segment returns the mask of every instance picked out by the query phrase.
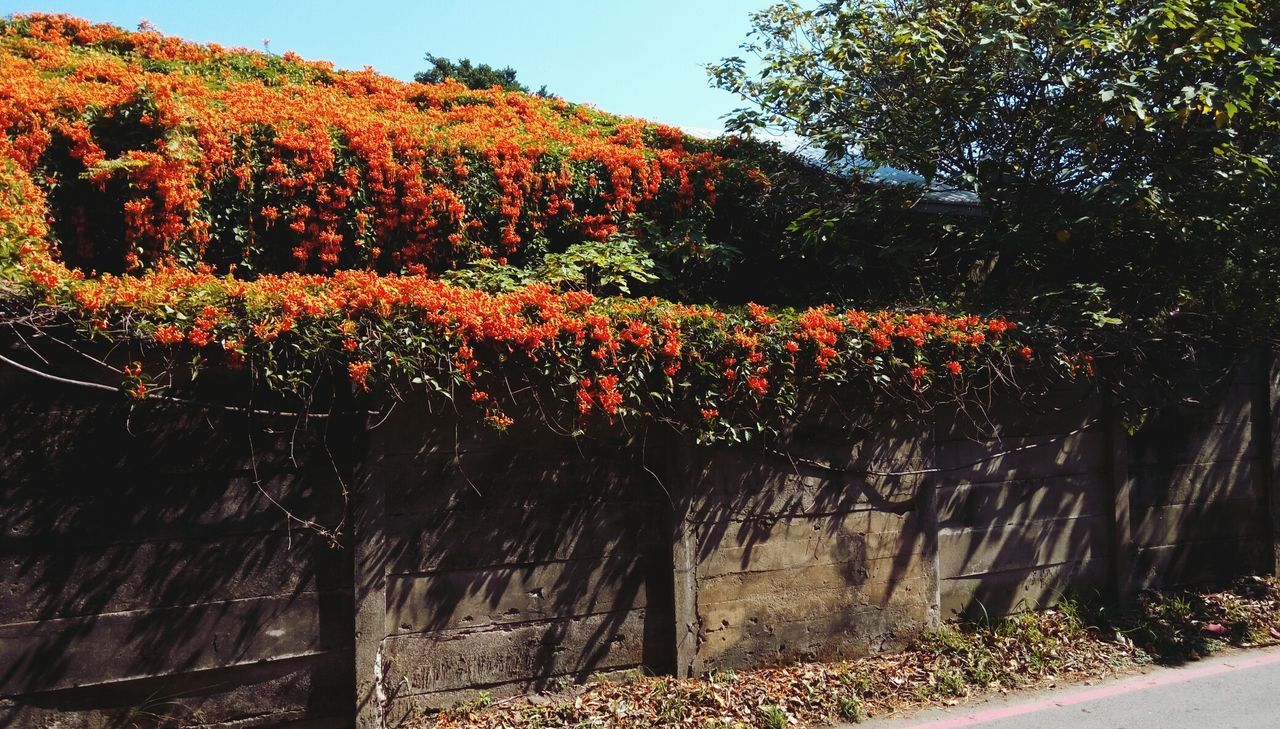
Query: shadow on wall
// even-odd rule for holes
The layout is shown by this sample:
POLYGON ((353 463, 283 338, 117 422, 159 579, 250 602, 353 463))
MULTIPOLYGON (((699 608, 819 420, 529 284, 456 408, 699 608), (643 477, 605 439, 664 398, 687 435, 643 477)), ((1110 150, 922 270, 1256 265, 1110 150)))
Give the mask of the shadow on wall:
POLYGON ((927 468, 931 457, 928 424, 892 421, 858 432, 834 409, 813 411, 772 447, 721 448, 695 452, 686 518, 693 536, 699 628, 694 673, 798 660, 848 657, 900 648, 927 622, 933 609, 931 509, 920 475, 874 475, 927 468))
POLYGON ((926 422, 890 420, 858 431, 835 408, 817 408, 775 447, 691 448, 661 428, 597 432, 575 441, 534 428, 501 434, 472 431, 410 402, 368 434, 320 420, 303 429, 292 421, 146 404, 135 408, 6 373, 0 380, 0 489, 6 506, 0 523, 0 693, 0 725, 40 726, 73 709, 103 726, 146 725, 153 715, 172 714, 188 725, 262 718, 347 722, 355 674, 353 597, 376 585, 381 599, 371 633, 391 723, 488 692, 496 697, 619 671, 704 671, 862 655, 901 648, 933 621, 961 613, 993 615, 1051 603, 1066 593, 1103 594, 1136 563, 1138 583, 1191 579, 1199 565, 1264 544, 1262 413, 1270 413, 1259 374, 1245 372, 1211 409, 1166 411, 1133 438, 1118 438, 1092 392, 1063 392, 1036 412, 998 407, 978 426, 950 415, 926 422), (360 478, 381 493, 373 537, 348 551, 287 519, 280 507, 327 526, 343 521, 341 492, 360 478), (1131 517, 1116 529, 1118 493, 1131 517))
MULTIPOLYGON (((678 531, 692 532, 702 650, 695 670, 817 656, 862 654, 901 645, 927 621, 932 591, 927 505, 919 496, 920 478, 870 479, 841 475, 749 448, 694 450, 663 428, 571 440, 534 431, 497 435, 467 431, 407 409, 382 431, 375 470, 386 485, 386 544, 371 561, 387 564, 385 678, 394 717, 475 697, 479 689, 498 696, 621 670, 672 673, 678 623, 671 581, 678 531), (733 656, 711 649, 732 634, 733 656)), ((816 454, 843 464, 923 464, 929 456, 914 424, 854 445, 834 422, 824 434, 816 423, 791 439, 816 454), (844 437, 836 446, 813 445, 844 437)))
POLYGON ((676 658, 671 649, 686 618, 695 624, 694 672, 899 649, 933 620, 962 613, 994 615, 1053 603, 1071 591, 1093 597, 1107 593, 1113 583, 1115 488, 1127 478, 1128 460, 1121 449, 1120 479, 1113 468, 1116 444, 1097 396, 1084 388, 1059 394, 1032 413, 1013 406, 991 412, 981 426, 952 416, 925 423, 887 421, 854 439, 842 417, 825 412, 798 425, 775 452, 754 447, 689 449, 658 430, 575 441, 532 432, 495 436, 424 424, 424 415, 409 413, 378 448, 387 485, 387 563, 386 690, 402 708, 449 705, 484 690, 499 696, 615 670, 670 671, 676 658), (688 615, 670 590, 672 566, 680 564, 681 534, 686 532, 695 598, 688 615))
POLYGON ((944 619, 959 615, 983 618, 1051 605, 1072 593, 1095 601, 1109 592, 1112 560, 1114 494, 1112 431, 1099 396, 1086 386, 1034 404, 1032 412, 1011 404, 989 413, 990 426, 980 427, 965 423, 949 423, 937 428, 937 460, 943 471, 935 477, 938 518, 940 600, 944 619))
POLYGON ((404 412, 401 423, 388 429, 375 449, 383 460, 375 469, 386 483, 386 548, 375 561, 387 564, 386 626, 387 693, 402 703, 444 707, 484 689, 497 694, 536 689, 558 679, 583 680, 595 673, 631 670, 670 672, 672 639, 670 553, 665 537, 669 503, 654 469, 661 469, 665 454, 642 435, 590 438, 578 442, 530 430, 499 435, 465 430, 417 412, 404 412))
POLYGON ((1252 356, 1237 365, 1234 376, 1200 403, 1168 408, 1152 417, 1128 442, 1128 481, 1132 502, 1130 530, 1132 535, 1133 589, 1170 584, 1214 582, 1242 573, 1270 570, 1272 553, 1266 480, 1271 456, 1270 429, 1271 410, 1268 377, 1261 357, 1252 356))
POLYGON ((1056 400, 1038 404, 1043 413, 1020 413, 1011 406, 992 413, 995 429, 937 428, 938 465, 949 470, 936 478, 939 551, 938 567, 943 618, 957 614, 980 618, 1051 605, 1069 595, 1096 602, 1147 588, 1218 579, 1265 567, 1265 540, 1268 535, 1262 442, 1270 410, 1257 358, 1236 364, 1232 379, 1205 392, 1198 403, 1158 410, 1131 436, 1105 412, 1100 398, 1090 393, 1058 392, 1056 400), (999 454, 1005 454, 970 467, 956 467, 999 454))
POLYGON ((860 439, 851 439, 838 413, 821 412, 795 429, 776 453, 720 450, 704 462, 689 517, 697 526, 698 608, 701 625, 698 670, 817 658, 845 657, 901 648, 931 622, 971 610, 1001 613, 1054 601, 1066 588, 1100 589, 1106 582, 1110 504, 1101 497, 1108 486, 1106 433, 1095 398, 1086 390, 1062 393, 1039 413, 1010 408, 988 413, 981 424, 954 414, 938 414, 929 422, 890 421, 876 425, 860 439))
POLYGON ((83 722, 93 726, 146 726, 169 714, 185 723, 222 722, 262 715, 288 719, 347 716, 350 675, 349 569, 345 555, 315 533, 288 521, 272 499, 304 518, 335 525, 342 515, 334 466, 310 456, 296 465, 290 456, 317 453, 323 433, 282 422, 147 403, 133 407, 108 394, 103 397, 6 371, 0 380, 0 497, 5 505, 0 522, 0 693, 0 725, 42 726, 69 711, 84 711, 83 722), (252 433, 257 467, 248 446, 252 433))
POLYGON ((920 590, 936 551, 938 592, 929 602, 940 618, 993 616, 1050 605, 1071 594, 1093 601, 1113 597, 1118 578, 1132 576, 1132 588, 1198 580, 1221 573, 1224 560, 1235 571, 1260 568, 1267 534, 1257 416, 1270 410, 1257 402, 1267 391, 1253 363, 1240 367, 1234 383, 1207 394, 1208 406, 1164 410, 1131 439, 1109 421, 1099 396, 1086 385, 1029 405, 1009 403, 987 412, 981 423, 950 415, 925 424, 886 422, 861 441, 841 440, 840 417, 827 414, 796 429, 778 455, 743 449, 716 452, 704 461, 689 518, 698 525, 699 605, 705 666, 738 665, 893 648, 894 624, 920 626, 920 590), (1117 498, 1124 499, 1129 522, 1123 530, 1116 529, 1117 498))

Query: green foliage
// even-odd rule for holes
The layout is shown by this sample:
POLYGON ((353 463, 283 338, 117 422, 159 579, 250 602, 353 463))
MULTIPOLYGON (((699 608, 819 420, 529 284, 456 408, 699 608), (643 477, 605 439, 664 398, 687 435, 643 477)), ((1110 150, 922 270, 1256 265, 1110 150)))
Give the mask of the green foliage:
POLYGON ((491 706, 493 701, 491 692, 485 691, 478 691, 475 696, 468 700, 457 704, 453 707, 452 711, 463 714, 479 711, 491 706))
POLYGON ((760 711, 760 715, 762 726, 766 729, 787 729, 789 722, 788 716, 783 708, 779 706, 765 706, 760 711))
MULTIPOLYGON (((504 90, 533 93, 529 88, 517 80, 517 71, 511 67, 496 68, 484 63, 473 64, 470 59, 464 58, 455 61, 428 53, 424 59, 431 65, 427 70, 416 73, 413 80, 422 83, 440 83, 450 78, 462 83, 472 90, 484 90, 496 86, 504 90)), ((536 92, 540 96, 550 96, 545 85, 536 92)))
POLYGON ((632 295, 631 285, 652 283, 658 279, 658 266, 648 252, 634 236, 617 233, 606 241, 587 241, 570 245, 558 253, 548 253, 526 266, 507 265, 490 258, 480 259, 463 268, 446 273, 442 278, 450 283, 495 293, 509 292, 534 283, 545 283, 559 290, 584 290, 603 295, 617 294, 632 295))
POLYGON ((840 698, 838 702, 838 712, 840 717, 848 721, 860 723, 866 719, 866 711, 862 701, 856 694, 848 694, 840 698))
POLYGON ((867 290, 867 282, 894 277, 890 271, 866 276, 873 269, 860 251, 873 236, 874 222, 852 211, 865 201, 859 180, 832 171, 801 156, 787 152, 774 143, 745 139, 727 138, 714 143, 713 150, 745 167, 759 170, 767 184, 756 195, 724 196, 718 202, 716 217, 708 224, 704 237, 728 245, 711 265, 678 270, 674 280, 686 282, 685 297, 744 302, 749 300, 796 305, 848 298, 851 290, 861 302, 882 298, 867 290), (796 220, 821 214, 813 211, 827 212, 838 221, 827 236, 813 236, 796 220))
MULTIPOLYGON (((918 273, 897 280, 900 297, 910 297, 917 282, 937 296, 1028 310, 1103 347, 1121 332, 1163 345, 1179 341, 1237 342, 1273 334, 1280 319, 1280 188, 1275 171, 1280 145, 1280 4, 1229 0, 856 0, 805 7, 790 1, 754 14, 754 32, 743 48, 757 59, 729 58, 710 68, 714 83, 753 102, 734 116, 730 126, 743 132, 776 125, 799 133, 837 164, 858 156, 870 164, 919 173, 929 185, 975 192, 988 214, 977 221, 936 218, 897 233, 890 229, 865 255, 906 258, 899 270, 918 273)), ((815 206, 814 212, 794 220, 818 242, 833 239, 855 210, 815 206)))
MULTIPOLYGON (((888 298, 917 247, 899 246, 870 255, 861 232, 898 229, 893 215, 878 215, 856 173, 817 166, 768 144, 736 140, 697 141, 677 130, 516 94, 404 83, 285 55, 279 61, 58 16, 41 16, 0 28, 16 108, 45 109, 30 120, 10 119, 12 165, 0 167, 0 197, 10 203, 0 255, 16 326, 72 325, 88 341, 121 343, 117 370, 133 398, 172 397, 176 367, 245 369, 256 383, 311 403, 319 389, 344 376, 360 390, 390 397, 410 385, 442 397, 464 396, 472 412, 499 430, 513 425, 516 412, 564 413, 575 433, 591 419, 653 417, 684 425, 703 439, 741 442, 773 434, 830 391, 865 413, 890 404, 913 413, 1040 385, 1078 369, 1076 352, 1062 352, 1052 331, 940 305, 860 310, 876 297, 888 298)), ((432 59, 439 74, 459 72, 515 85, 514 71, 432 59)))
POLYGON ((536 269, 534 279, 560 288, 581 288, 595 292, 630 294, 631 282, 646 283, 656 280, 654 261, 631 235, 618 234, 605 241, 588 241, 569 246, 564 252, 546 255, 536 269))

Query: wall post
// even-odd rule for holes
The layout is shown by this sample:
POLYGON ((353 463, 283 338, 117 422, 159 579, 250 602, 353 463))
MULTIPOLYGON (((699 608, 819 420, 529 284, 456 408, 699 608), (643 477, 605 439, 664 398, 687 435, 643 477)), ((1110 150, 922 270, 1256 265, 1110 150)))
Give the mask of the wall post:
MULTIPOLYGON (((376 436, 361 438, 364 446, 361 462, 354 473, 350 496, 351 524, 350 547, 353 558, 353 639, 355 698, 355 728, 360 729, 384 729, 386 697, 383 682, 383 662, 382 649, 386 631, 386 594, 385 481, 381 473, 381 450, 376 436)), ((359 418, 362 434, 366 433, 364 418, 359 418)))
POLYGON ((1109 568, 1114 602, 1124 604, 1134 597, 1140 588, 1137 582, 1136 555, 1132 535, 1132 495, 1133 481, 1129 476, 1128 434, 1125 425, 1112 400, 1109 396, 1103 407, 1104 426, 1108 435, 1108 473, 1112 498, 1112 548, 1109 568))
POLYGON ((1264 427, 1266 437, 1262 439, 1263 483, 1269 516, 1271 547, 1265 557, 1272 574, 1280 574, 1280 487, 1277 476, 1280 472, 1280 354, 1274 346, 1265 345, 1259 349, 1262 360, 1261 372, 1263 379, 1263 411, 1258 419, 1264 427))
MULTIPOLYGON (((924 537, 924 558, 928 564, 928 584, 929 606, 927 616, 927 627, 931 629, 939 628, 943 622, 941 598, 940 554, 939 547, 941 527, 939 517, 938 490, 943 478, 942 473, 928 474, 918 488, 917 498, 921 516, 921 527, 924 537)), ((941 439, 939 433, 940 423, 936 419, 928 429, 929 444, 926 451, 929 455, 928 468, 941 468, 941 439)), ((952 421, 957 416, 951 414, 952 421)))
POLYGON ((697 613, 696 539, 690 519, 693 470, 692 445, 679 433, 671 439, 675 457, 671 459, 672 469, 671 510, 669 527, 673 584, 674 662, 675 676, 689 677, 694 675, 700 625, 697 613))

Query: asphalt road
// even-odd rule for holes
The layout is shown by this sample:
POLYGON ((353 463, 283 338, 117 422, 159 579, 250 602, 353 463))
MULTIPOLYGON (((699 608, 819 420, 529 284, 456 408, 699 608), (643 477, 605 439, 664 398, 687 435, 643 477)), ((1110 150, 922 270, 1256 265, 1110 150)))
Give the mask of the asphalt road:
POLYGON ((1280 729, 1280 647, 1233 653, 1174 668, 1157 669, 1144 674, 1101 684, 1026 695, 1015 695, 988 702, 924 712, 901 719, 873 721, 856 726, 860 729, 961 729, 969 726, 984 729, 1280 729))

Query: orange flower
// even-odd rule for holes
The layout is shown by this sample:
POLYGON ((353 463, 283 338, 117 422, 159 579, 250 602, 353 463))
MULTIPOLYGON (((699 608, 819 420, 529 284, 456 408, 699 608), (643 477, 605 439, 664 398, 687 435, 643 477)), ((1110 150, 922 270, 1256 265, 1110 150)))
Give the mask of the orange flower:
POLYGON ((490 426, 500 430, 505 430, 514 424, 514 419, 504 414, 496 412, 490 412, 485 416, 485 420, 490 426))
POLYGON ((185 337, 180 329, 175 326, 168 324, 157 327, 153 335, 153 339, 157 342, 164 345, 175 345, 185 340, 185 337))
POLYGON ((372 363, 368 361, 352 362, 348 366, 348 372, 351 381, 360 386, 363 390, 368 390, 368 386, 367 379, 372 368, 372 363))

